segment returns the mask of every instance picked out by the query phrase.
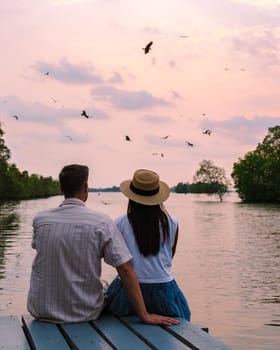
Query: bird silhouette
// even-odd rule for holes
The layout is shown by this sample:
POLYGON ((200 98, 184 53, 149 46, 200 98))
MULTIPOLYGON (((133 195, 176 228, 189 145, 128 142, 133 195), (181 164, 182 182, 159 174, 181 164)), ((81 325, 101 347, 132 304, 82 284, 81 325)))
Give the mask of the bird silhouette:
POLYGON ((151 154, 154 156, 155 155, 159 155, 157 154, 159 153, 155 152, 151 154))
POLYGON ((166 138, 170 137, 170 135, 166 135, 166 136, 161 137, 161 139, 168 139, 166 138))
POLYGON ((85 110, 82 110, 81 116, 84 116, 85 118, 89 118, 89 116, 86 112, 85 110))
POLYGON ((164 155, 165 154, 161 153, 161 157, 164 157, 164 155))
POLYGON ((65 137, 70 139, 71 142, 73 140, 71 136, 70 135, 66 135, 65 137))
POLYGON ((13 115, 15 116, 11 116, 17 120, 19 119, 17 115, 13 115))
POLYGON ((130 137, 127 135, 125 137, 126 142, 127 141, 132 141, 130 137))
POLYGON ((153 43, 153 41, 150 41, 143 49, 145 54, 149 53, 149 52, 151 49, 151 47, 153 43))
POLYGON ((112 204, 103 200, 100 201, 105 205, 107 205, 112 204))
POLYGON ((184 142, 186 142, 188 146, 193 147, 194 145, 194 144, 187 141, 184 142))
POLYGON ((59 101, 51 97, 51 98, 55 104, 56 103, 59 101))
POLYGON ((46 72, 45 75, 49 75, 49 72, 46 72))
POLYGON ((203 134, 209 135, 210 136, 212 132, 211 130, 207 129, 203 131, 203 134))

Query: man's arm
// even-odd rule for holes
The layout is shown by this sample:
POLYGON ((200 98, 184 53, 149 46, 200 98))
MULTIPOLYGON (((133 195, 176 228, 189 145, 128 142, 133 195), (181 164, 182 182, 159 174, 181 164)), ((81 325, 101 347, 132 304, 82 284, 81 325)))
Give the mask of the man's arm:
POLYGON ((168 317, 155 314, 151 314, 147 312, 144 302, 141 290, 135 273, 130 263, 131 262, 127 262, 117 267, 116 268, 118 273, 121 279, 123 284, 126 289, 133 306, 135 310, 142 322, 150 324, 167 325, 175 325, 179 323, 179 321, 175 319, 168 317))

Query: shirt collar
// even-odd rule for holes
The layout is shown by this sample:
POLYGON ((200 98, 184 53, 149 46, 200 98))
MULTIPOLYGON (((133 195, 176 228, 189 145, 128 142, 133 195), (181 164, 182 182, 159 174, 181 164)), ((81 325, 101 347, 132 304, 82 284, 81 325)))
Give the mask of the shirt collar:
POLYGON ((85 206, 85 203, 81 200, 77 198, 68 198, 64 200, 60 205, 60 207, 66 205, 74 205, 85 206))

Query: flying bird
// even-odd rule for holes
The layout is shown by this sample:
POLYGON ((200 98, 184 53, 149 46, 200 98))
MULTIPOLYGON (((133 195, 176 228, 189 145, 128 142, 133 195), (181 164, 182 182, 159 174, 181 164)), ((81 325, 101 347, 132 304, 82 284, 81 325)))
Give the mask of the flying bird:
POLYGON ((107 205, 112 204, 103 200, 100 201, 105 205, 107 205))
POLYGON ((85 118, 89 118, 89 116, 84 109, 81 114, 81 116, 84 116, 85 118))
POLYGON ((49 75, 49 72, 46 72, 45 75, 49 75))
POLYGON ((130 137, 127 135, 125 137, 126 142, 127 141, 132 141, 130 137))
POLYGON ((160 138, 163 139, 168 139, 166 138, 170 137, 170 135, 166 135, 166 136, 160 138))
POLYGON ((161 153, 161 157, 164 157, 164 155, 165 154, 161 153))
POLYGON ((51 98, 55 104, 56 103, 59 101, 51 97, 51 98))
POLYGON ((193 147, 194 145, 194 144, 187 141, 184 142, 186 142, 188 146, 193 147))
POLYGON ((19 119, 17 115, 13 115, 15 116, 11 116, 17 120, 19 119))
POLYGON ((70 135, 66 135, 65 137, 70 139, 71 142, 73 140, 71 136, 70 135))
POLYGON ((150 41, 143 49, 145 54, 149 53, 149 52, 151 49, 151 47, 153 43, 153 41, 150 41))
POLYGON ((155 155, 159 155, 157 154, 159 153, 155 152, 151 154, 154 156, 155 155))
POLYGON ((211 130, 207 129, 203 131, 203 134, 209 135, 210 136, 212 132, 211 130))

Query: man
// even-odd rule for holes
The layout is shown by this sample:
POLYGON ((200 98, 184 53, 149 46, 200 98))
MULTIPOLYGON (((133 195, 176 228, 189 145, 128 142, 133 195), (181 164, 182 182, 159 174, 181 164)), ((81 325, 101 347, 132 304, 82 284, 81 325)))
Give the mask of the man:
POLYGON ((130 264, 131 256, 120 233, 111 219, 102 213, 88 209, 85 205, 88 195, 88 180, 89 170, 87 166, 73 164, 64 167, 59 174, 60 188, 65 198, 59 207, 41 212, 33 219, 33 231, 32 246, 37 252, 33 262, 27 304, 28 311, 36 318, 59 323, 83 322, 98 318, 104 306, 104 299, 101 279, 101 263, 102 259, 111 266, 115 267, 129 295, 134 308, 142 322, 152 324, 172 325, 177 324, 177 320, 167 317, 148 313, 145 306, 137 278, 130 264))

